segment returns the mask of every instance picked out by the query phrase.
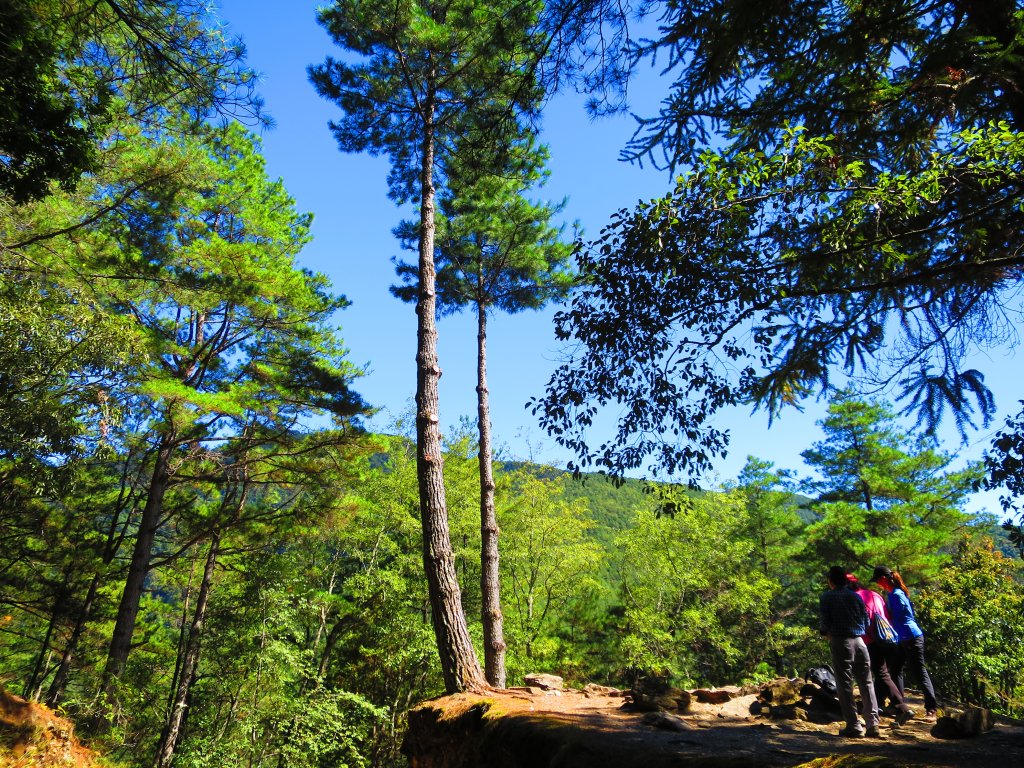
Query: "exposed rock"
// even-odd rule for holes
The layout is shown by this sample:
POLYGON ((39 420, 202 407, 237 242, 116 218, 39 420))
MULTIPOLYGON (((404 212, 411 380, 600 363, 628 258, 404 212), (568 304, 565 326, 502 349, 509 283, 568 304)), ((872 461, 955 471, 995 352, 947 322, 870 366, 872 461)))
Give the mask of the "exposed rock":
MULTIPOLYGON (((809 768, 813 766, 892 768, 995 768, 1024 765, 1024 727, 1000 719, 999 727, 970 740, 942 740, 930 734, 932 726, 916 719, 895 730, 887 717, 882 730, 890 736, 889 740, 838 738, 838 727, 799 719, 776 720, 718 716, 728 708, 741 706, 770 708, 755 697, 737 697, 722 706, 693 702, 693 714, 657 712, 638 714, 622 710, 618 699, 568 690, 560 696, 530 697, 511 692, 489 691, 486 695, 462 694, 426 703, 412 712, 403 749, 413 768, 742 768, 809 768)), ((807 702, 777 706, 797 719, 807 702)))
POLYGON ((729 691, 724 689, 716 689, 712 690, 706 689, 697 689, 692 692, 693 697, 699 702, 713 704, 723 704, 731 700, 735 695, 729 691))
POLYGON ((564 687, 564 681, 562 677, 554 675, 541 673, 533 673, 525 676, 524 681, 527 686, 532 687, 536 687, 546 691, 561 691, 564 687))
POLYGON ((842 712, 837 698, 828 691, 813 684, 807 684, 801 689, 806 703, 807 719, 813 722, 822 724, 842 721, 842 712))
POLYGON ((627 701, 622 707, 630 711, 641 712, 673 711, 678 709, 678 705, 677 700, 668 695, 650 695, 639 692, 632 691, 627 694, 627 701))
POLYGON ((632 689, 626 694, 627 703, 622 706, 632 711, 641 712, 672 711, 685 712, 689 709, 692 699, 689 692, 683 689, 665 686, 663 690, 648 691, 632 689))
POLYGON ((801 701, 793 703, 781 704, 773 704, 768 706, 769 716, 774 719, 789 720, 807 720, 808 717, 806 705, 801 701))
POLYGON ((761 705, 755 693, 737 696, 721 706, 718 713, 719 717, 728 718, 750 718, 760 713, 761 705))
POLYGON ((645 725, 649 725, 659 729, 677 731, 685 731, 689 730, 693 727, 688 725, 680 718, 662 711, 657 712, 649 712, 643 716, 642 721, 645 725))
POLYGON ((629 711, 641 712, 664 711, 671 711, 684 712, 688 710, 692 701, 692 697, 689 691, 671 686, 663 680, 649 678, 640 680, 626 693, 627 701, 623 706, 629 711))
POLYGON ((680 689, 673 689, 673 697, 676 703, 676 709, 680 712, 684 712, 689 708, 692 701, 692 697, 688 691, 680 689))
POLYGON ((784 678, 777 678, 761 686, 759 696, 762 701, 773 706, 795 704, 803 698, 801 691, 804 685, 801 681, 784 678))
POLYGON ((592 683, 588 683, 583 689, 584 695, 588 697, 602 696, 607 697, 622 697, 627 694, 623 691, 613 687, 600 685, 592 683))
POLYGON ((994 728, 994 720, 990 710, 977 707, 967 707, 962 710, 948 710, 937 721, 932 730, 932 735, 938 738, 949 739, 958 739, 976 737, 994 728))

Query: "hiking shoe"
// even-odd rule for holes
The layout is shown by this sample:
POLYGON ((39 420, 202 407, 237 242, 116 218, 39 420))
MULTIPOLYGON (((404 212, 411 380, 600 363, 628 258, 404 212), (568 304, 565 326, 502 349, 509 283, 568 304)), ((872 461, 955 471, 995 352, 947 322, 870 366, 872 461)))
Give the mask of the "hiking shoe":
POLYGON ((925 720, 928 722, 935 722, 937 719, 937 710, 933 709, 928 709, 925 714, 925 720))
POLYGON ((869 738, 873 738, 880 739, 885 737, 877 726, 873 726, 867 728, 863 735, 869 738))
POLYGON ((850 738, 861 738, 865 736, 865 730, 860 727, 852 727, 847 726, 840 730, 838 735, 841 737, 850 738))
POLYGON ((901 726, 914 717, 915 711, 911 708, 906 706, 895 713, 895 720, 897 724, 901 726))

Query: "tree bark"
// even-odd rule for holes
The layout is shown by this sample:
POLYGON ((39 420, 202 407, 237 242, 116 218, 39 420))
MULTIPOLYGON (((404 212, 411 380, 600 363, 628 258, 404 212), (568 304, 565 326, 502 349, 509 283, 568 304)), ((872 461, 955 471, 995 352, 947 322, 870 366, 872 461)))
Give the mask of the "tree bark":
POLYGON ((489 409, 489 394, 486 369, 486 347, 487 323, 486 306, 478 301, 478 355, 477 376, 481 534, 481 587, 485 677, 488 683, 497 688, 506 688, 505 656, 506 646, 503 635, 503 619, 500 600, 499 548, 499 530, 496 518, 489 409))
POLYGON ((131 647, 131 641, 138 615, 146 576, 148 572, 154 543, 162 512, 164 495, 170 482, 170 461, 173 439, 165 435, 160 441, 146 502, 144 507, 108 652, 108 656, 101 684, 102 689, 108 696, 112 694, 114 683, 123 673, 131 647))
POLYGON ((194 681, 200 658, 202 635, 212 582, 219 550, 220 534, 214 530, 196 603, 194 619, 188 633, 177 688, 157 752, 155 768, 167 768, 171 765, 180 736, 188 704, 191 687, 194 681))
POLYGON ((438 382, 441 374, 437 354, 436 300, 434 252, 435 214, 435 192, 433 178, 434 150, 433 95, 429 93, 425 100, 420 183, 421 196, 419 254, 419 285, 417 307, 418 330, 416 414, 417 432, 417 474, 423 538, 423 553, 433 624, 445 686, 448 694, 485 687, 485 681, 470 638, 462 605, 448 523, 439 419, 439 401, 438 382))

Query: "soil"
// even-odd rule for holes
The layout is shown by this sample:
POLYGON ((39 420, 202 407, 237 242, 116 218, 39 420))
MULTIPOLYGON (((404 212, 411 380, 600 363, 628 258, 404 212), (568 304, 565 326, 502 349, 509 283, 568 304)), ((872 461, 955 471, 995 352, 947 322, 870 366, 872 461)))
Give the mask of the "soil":
POLYGON ((60 717, 46 707, 29 702, 20 697, 9 694, 0 687, 0 768, 96 768, 99 764, 96 754, 82 745, 74 735, 72 723, 65 718, 60 717))
MULTIPOLYGON (((839 722, 824 725, 800 720, 773 720, 749 713, 757 694, 740 695, 721 705, 693 701, 685 713, 639 713, 625 708, 621 693, 590 693, 522 688, 448 697, 425 704, 410 717, 410 727, 404 749, 415 768, 521 768, 600 766, 659 768, 673 766, 817 766, 863 766, 979 768, 1024 768, 1024 724, 999 717, 993 729, 975 737, 956 740, 937 738, 934 723, 914 718, 901 727, 890 718, 882 718, 882 739, 839 737, 839 722)), ((919 713, 923 711, 922 701, 912 696, 907 700, 919 713)))

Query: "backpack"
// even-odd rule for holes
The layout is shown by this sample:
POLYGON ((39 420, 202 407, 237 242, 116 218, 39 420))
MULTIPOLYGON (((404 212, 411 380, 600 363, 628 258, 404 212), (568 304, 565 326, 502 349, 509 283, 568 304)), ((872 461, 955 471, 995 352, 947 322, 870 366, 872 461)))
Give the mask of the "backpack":
POLYGON ((833 670, 830 666, 810 668, 805 676, 806 680, 819 686, 820 688, 834 696, 837 694, 837 685, 833 670))
POLYGON ((898 643, 899 637, 897 632, 883 614, 877 612, 873 618, 870 631, 872 636, 873 641, 885 645, 893 645, 898 643))

